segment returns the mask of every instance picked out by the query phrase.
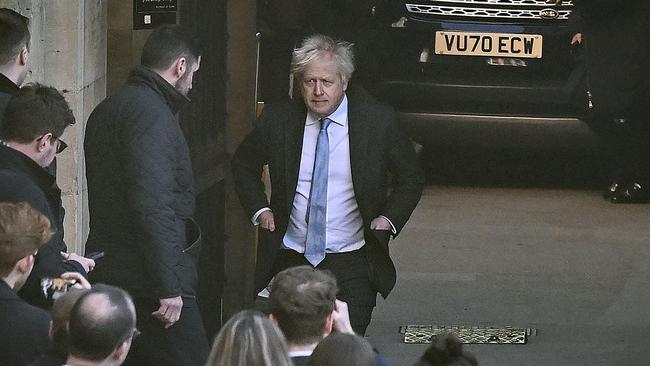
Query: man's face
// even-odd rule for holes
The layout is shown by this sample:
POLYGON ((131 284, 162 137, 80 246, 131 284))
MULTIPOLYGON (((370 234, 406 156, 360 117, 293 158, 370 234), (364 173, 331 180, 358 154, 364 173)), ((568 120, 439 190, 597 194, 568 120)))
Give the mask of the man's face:
POLYGON ((330 115, 336 110, 343 99, 344 94, 348 83, 343 81, 332 56, 326 56, 322 58, 314 60, 307 68, 302 76, 301 88, 304 102, 308 110, 320 117, 325 117, 330 115))
POLYGON ((199 57, 195 63, 191 64, 185 72, 181 76, 176 83, 175 88, 178 92, 186 96, 188 95, 192 88, 193 81, 193 77, 194 73, 198 70, 200 66, 200 62, 201 58, 199 57))

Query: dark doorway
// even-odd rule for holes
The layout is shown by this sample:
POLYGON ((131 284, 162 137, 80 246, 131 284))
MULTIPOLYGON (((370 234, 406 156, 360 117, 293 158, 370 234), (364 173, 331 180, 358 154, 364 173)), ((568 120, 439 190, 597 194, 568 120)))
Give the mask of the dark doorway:
POLYGON ((224 243, 226 239, 224 225, 224 172, 227 161, 225 150, 225 65, 226 43, 226 0, 187 0, 179 4, 179 12, 180 24, 189 28, 199 37, 203 50, 200 68, 194 79, 194 86, 190 96, 192 103, 181 115, 181 124, 190 148, 196 182, 197 198, 196 216, 203 231, 203 244, 199 264, 199 301, 208 337, 210 342, 221 327, 221 309, 224 278, 224 243))

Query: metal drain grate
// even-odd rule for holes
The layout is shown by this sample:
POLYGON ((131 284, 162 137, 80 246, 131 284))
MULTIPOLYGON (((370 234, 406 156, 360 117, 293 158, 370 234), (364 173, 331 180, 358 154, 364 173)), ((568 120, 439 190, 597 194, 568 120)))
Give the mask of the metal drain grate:
POLYGON ((445 326, 429 325, 407 325, 400 328, 400 333, 404 335, 404 343, 411 344, 427 344, 431 342, 431 338, 436 335, 452 333, 456 335, 463 343, 470 344, 526 344, 528 336, 536 334, 536 330, 532 328, 519 328, 505 327, 501 328, 491 327, 484 328, 480 327, 445 326))

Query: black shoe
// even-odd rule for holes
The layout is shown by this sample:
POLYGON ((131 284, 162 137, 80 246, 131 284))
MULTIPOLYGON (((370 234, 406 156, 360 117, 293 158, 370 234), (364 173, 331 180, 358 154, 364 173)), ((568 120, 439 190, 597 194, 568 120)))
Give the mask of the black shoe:
POLYGON ((603 198, 607 200, 611 200, 614 197, 621 193, 620 191, 622 191, 624 185, 618 181, 613 181, 602 194, 603 198))
POLYGON ((649 202, 650 195, 646 186, 636 182, 631 184, 625 189, 614 195, 609 199, 613 203, 645 203, 649 202))

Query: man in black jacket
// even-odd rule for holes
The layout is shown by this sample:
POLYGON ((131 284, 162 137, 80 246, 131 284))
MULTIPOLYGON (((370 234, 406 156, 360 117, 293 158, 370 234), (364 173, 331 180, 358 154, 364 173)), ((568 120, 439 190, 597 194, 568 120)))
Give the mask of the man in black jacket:
POLYGON ((162 26, 151 34, 143 49, 141 65, 133 69, 125 86, 98 106, 88 120, 84 145, 89 194, 90 232, 87 244, 88 250, 105 251, 102 265, 93 273, 93 280, 115 285, 128 290, 134 297, 142 336, 135 341, 126 364, 147 365, 203 365, 207 358, 208 346, 196 300, 196 271, 194 253, 198 244, 199 231, 192 218, 195 206, 195 195, 189 150, 175 115, 188 101, 187 95, 192 86, 193 73, 199 68, 200 56, 190 36, 176 26, 162 26))
POLYGON ((28 18, 25 17, 10 9, 4 8, 0 8, 0 43, 0 126, 2 126, 2 114, 10 97, 17 92, 27 75, 29 67, 29 51, 30 35, 28 27, 28 18))
POLYGON ((585 48, 587 77, 587 86, 589 90, 589 104, 590 112, 586 121, 601 138, 604 146, 605 159, 612 180, 604 195, 614 203, 647 202, 650 198, 650 149, 647 142, 650 137, 650 110, 647 105, 650 100, 650 44, 647 37, 650 32, 650 3, 646 1, 606 0, 575 0, 575 10, 571 17, 580 17, 577 28, 581 35, 581 41, 585 48))
POLYGON ((0 202, 26 202, 49 218, 56 233, 39 252, 33 272, 20 294, 24 298, 30 303, 44 307, 49 305, 40 291, 40 280, 45 277, 56 277, 65 272, 78 272, 85 276, 94 266, 94 261, 72 253, 67 254, 67 247, 64 241, 63 210, 61 199, 61 192, 55 184, 55 177, 46 170, 56 155, 65 149, 66 145, 61 139, 64 129, 75 122, 73 114, 64 98, 56 89, 35 84, 23 87, 10 99, 4 114, 5 122, 0 131, 1 144, 0 149, 0 202))

